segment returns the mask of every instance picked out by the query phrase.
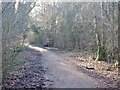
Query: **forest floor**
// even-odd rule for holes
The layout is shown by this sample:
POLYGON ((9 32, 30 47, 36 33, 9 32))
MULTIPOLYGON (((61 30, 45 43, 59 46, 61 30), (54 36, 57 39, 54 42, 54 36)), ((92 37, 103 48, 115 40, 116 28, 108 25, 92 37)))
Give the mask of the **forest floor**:
MULTIPOLYGON (((82 64, 86 65, 87 62, 85 60, 81 59, 79 60, 74 57, 76 57, 73 53, 55 50, 47 49, 49 48, 45 49, 39 47, 35 47, 35 46, 30 45, 27 47, 29 47, 28 49, 20 53, 16 58, 16 59, 25 60, 25 64, 17 70, 10 73, 9 77, 4 81, 6 81, 4 85, 5 87, 10 88, 96 88, 98 87, 103 88, 112 86, 115 87, 115 82, 117 76, 117 72, 116 70, 110 71, 108 72, 115 72, 111 74, 116 77, 114 77, 114 82, 112 78, 109 78, 103 74, 99 72, 96 71, 99 71, 95 68, 94 70, 87 70, 82 64), (110 82, 112 83, 109 83, 110 82)), ((100 63, 96 64, 99 65, 99 64, 100 63)))
MULTIPOLYGON (((118 74, 119 70, 118 72, 118 68, 114 67, 113 68, 113 64, 105 62, 106 61, 96 61, 91 58, 85 59, 87 58, 80 57, 79 53, 67 52, 63 53, 65 54, 61 54, 62 57, 66 57, 66 61, 67 60, 71 62, 75 65, 76 65, 78 71, 82 72, 93 78, 95 78, 100 84, 101 82, 103 86, 102 87, 112 88, 116 88, 118 87, 118 83, 119 79, 118 74)), ((100 87, 99 85, 98 87, 100 87)))

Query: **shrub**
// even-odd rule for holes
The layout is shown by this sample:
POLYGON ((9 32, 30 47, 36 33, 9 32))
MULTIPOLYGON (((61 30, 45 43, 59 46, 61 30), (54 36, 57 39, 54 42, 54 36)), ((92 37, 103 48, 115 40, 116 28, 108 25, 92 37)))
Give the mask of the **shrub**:
POLYGON ((100 46, 98 52, 98 56, 97 60, 104 61, 106 60, 106 50, 104 46, 100 46))

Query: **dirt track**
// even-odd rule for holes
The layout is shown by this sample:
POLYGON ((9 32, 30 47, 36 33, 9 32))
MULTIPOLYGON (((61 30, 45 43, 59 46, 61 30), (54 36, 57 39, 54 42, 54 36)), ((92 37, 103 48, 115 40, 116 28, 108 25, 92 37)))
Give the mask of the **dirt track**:
POLYGON ((72 63, 66 60, 65 57, 61 57, 62 52, 57 51, 53 51, 46 49, 29 45, 29 49, 26 50, 22 52, 21 53, 17 58, 25 59, 25 65, 22 67, 18 69, 20 70, 13 72, 11 72, 10 76, 7 80, 5 84, 5 87, 20 88, 45 88, 43 87, 52 88, 95 88, 101 85, 100 84, 100 83, 96 81, 97 80, 91 77, 90 77, 86 74, 77 70, 76 66, 72 63))
POLYGON ((48 69, 47 70, 46 75, 47 79, 48 77, 50 81, 54 81, 53 82, 51 86, 49 84, 49 82, 47 86, 51 87, 54 88, 54 87, 57 88, 94 88, 98 86, 99 85, 100 85, 96 80, 81 72, 77 70, 76 66, 72 63, 66 60, 65 57, 62 57, 60 56, 61 52, 57 51, 51 51, 47 49, 40 48, 31 46, 29 46, 30 48, 41 52, 42 56, 42 60, 44 61, 44 68, 48 69))

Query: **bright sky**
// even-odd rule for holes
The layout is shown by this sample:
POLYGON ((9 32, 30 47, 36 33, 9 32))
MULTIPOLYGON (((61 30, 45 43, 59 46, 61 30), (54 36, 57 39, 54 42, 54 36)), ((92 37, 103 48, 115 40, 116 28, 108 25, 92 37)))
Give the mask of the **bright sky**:
MULTIPOLYGON (((118 2, 120 0, 25 0, 23 1, 32 2, 40 1, 45 2, 103 2, 101 1, 110 2, 118 2)), ((17 0, 2 0, 2 2, 15 2, 17 0)), ((24 0, 19 0, 22 1, 24 0)))

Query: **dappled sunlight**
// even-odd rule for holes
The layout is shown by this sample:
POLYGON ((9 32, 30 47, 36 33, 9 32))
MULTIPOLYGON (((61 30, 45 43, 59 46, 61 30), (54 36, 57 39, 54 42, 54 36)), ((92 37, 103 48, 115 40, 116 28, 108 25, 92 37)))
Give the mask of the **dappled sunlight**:
POLYGON ((64 66, 68 66, 67 65, 61 62, 60 64, 64 66))
POLYGON ((30 45, 26 43, 27 44, 23 44, 26 46, 31 49, 42 52, 48 51, 47 50, 36 46, 30 45))
POLYGON ((58 48, 52 47, 45 47, 46 49, 51 50, 58 50, 58 48))
POLYGON ((65 61, 64 59, 64 61, 62 60, 58 62, 58 63, 60 67, 61 69, 61 67, 65 67, 71 69, 71 64, 70 63, 65 61))
POLYGON ((42 52, 48 51, 47 50, 42 48, 30 45, 27 46, 31 49, 32 49, 42 52))

